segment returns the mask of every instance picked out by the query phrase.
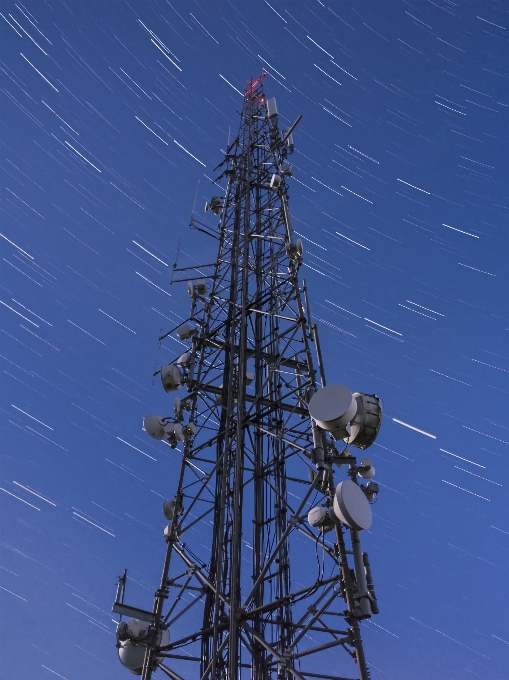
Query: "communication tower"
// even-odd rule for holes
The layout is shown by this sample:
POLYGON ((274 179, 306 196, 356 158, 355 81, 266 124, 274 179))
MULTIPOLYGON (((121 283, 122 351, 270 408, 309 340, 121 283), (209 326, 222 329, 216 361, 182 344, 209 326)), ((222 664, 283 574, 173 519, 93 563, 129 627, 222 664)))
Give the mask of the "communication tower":
MULTIPOLYGON (((181 458, 179 476, 167 482, 174 496, 163 504, 166 550, 160 586, 155 592, 153 608, 145 610, 124 604, 126 572, 119 580, 113 611, 121 615, 116 635, 120 661, 135 674, 149 680, 156 669, 176 680, 183 680, 172 668, 176 660, 187 669, 183 677, 204 680, 287 680, 369 678, 359 622, 379 612, 368 557, 361 547, 359 533, 371 526, 371 504, 376 498, 379 486, 371 480, 375 472, 369 458, 359 459, 346 446, 365 450, 377 437, 383 415, 378 397, 352 391, 344 385, 326 384, 317 326, 312 322, 306 284, 298 278, 303 256, 302 241, 294 239, 290 216, 287 178, 292 175, 293 131, 301 117, 288 130, 280 130, 275 99, 265 99, 261 77, 247 83, 238 136, 228 147, 215 183, 225 195, 212 197, 204 209, 219 217, 217 232, 193 216, 190 224, 218 240, 218 254, 209 276, 186 278, 192 307, 188 320, 160 337, 160 343, 173 332, 187 348, 155 373, 174 398, 170 416, 149 415, 143 420, 146 433, 172 447, 181 458), (341 482, 334 479, 335 468, 341 468, 341 482)), ((177 268, 173 272, 192 272, 192 268, 177 268)))

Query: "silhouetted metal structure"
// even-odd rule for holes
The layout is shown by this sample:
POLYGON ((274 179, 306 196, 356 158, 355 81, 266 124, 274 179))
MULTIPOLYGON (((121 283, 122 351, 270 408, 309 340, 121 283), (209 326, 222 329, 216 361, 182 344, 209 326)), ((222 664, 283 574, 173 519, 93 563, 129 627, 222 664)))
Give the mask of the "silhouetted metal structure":
POLYGON ((146 416, 143 426, 151 436, 184 449, 174 498, 165 502, 163 510, 169 521, 164 533, 167 546, 161 581, 151 612, 124 604, 125 575, 121 578, 113 611, 132 619, 119 624, 117 635, 121 662, 146 680, 158 669, 173 679, 181 678, 171 667, 173 659, 185 660, 190 669, 184 677, 205 680, 279 680, 325 678, 338 680, 352 674, 369 679, 358 622, 378 612, 367 553, 362 552, 358 533, 371 525, 370 505, 379 490, 375 482, 360 486, 357 478, 369 479, 375 474, 369 458, 358 461, 345 444, 364 449, 374 441, 381 423, 381 406, 378 397, 356 393, 341 385, 326 385, 317 327, 311 320, 306 284, 298 283, 303 254, 301 241, 295 241, 290 217, 287 178, 293 174, 287 158, 293 150, 293 127, 280 131, 275 99, 265 100, 261 78, 247 83, 238 137, 228 146, 216 183, 225 182, 224 197, 213 197, 205 208, 220 218, 217 232, 192 217, 191 225, 219 239, 217 260, 209 277, 187 280, 192 309, 188 320, 159 339, 176 332, 186 350, 158 372, 165 390, 176 394, 172 417, 146 416), (335 486, 334 465, 344 469, 343 481, 335 486))

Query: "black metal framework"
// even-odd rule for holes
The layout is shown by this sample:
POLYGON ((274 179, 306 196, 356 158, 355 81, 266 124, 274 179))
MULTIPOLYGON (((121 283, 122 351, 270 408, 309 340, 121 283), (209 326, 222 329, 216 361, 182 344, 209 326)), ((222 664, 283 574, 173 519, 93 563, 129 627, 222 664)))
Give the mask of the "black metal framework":
POLYGON ((361 551, 358 532, 338 522, 330 534, 320 533, 306 522, 308 510, 319 502, 331 507, 335 489, 333 465, 345 466, 345 477, 356 481, 357 460, 348 450, 337 451, 333 440, 309 418, 308 399, 326 383, 316 325, 312 324, 305 286, 298 285, 303 250, 293 237, 286 177, 292 173, 286 159, 293 149, 292 135, 279 130, 277 113, 269 116, 261 78, 247 83, 238 137, 229 145, 216 182, 226 181, 225 197, 212 199, 211 210, 220 216, 218 228, 219 249, 213 275, 188 286, 191 297, 190 332, 186 354, 173 360, 181 371, 188 394, 176 391, 175 417, 166 418, 182 425, 183 454, 173 507, 173 518, 165 531, 167 546, 160 588, 156 591, 152 613, 123 605, 125 574, 120 581, 114 611, 149 622, 142 676, 148 680, 156 668, 175 680, 181 677, 169 667, 176 658, 190 666, 184 677, 206 680, 282 680, 314 678, 344 679, 344 673, 369 680, 358 621, 378 613, 367 554, 361 551), (157 632, 168 627, 171 643, 162 647, 157 632), (324 670, 333 659, 337 675, 324 670))

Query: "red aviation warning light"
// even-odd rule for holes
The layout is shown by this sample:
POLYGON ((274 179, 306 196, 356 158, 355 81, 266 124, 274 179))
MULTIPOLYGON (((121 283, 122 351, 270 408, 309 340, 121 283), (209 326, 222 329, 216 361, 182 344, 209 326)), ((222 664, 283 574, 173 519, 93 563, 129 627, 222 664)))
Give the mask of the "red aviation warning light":
MULTIPOLYGON (((246 83, 245 90, 245 98, 253 95, 257 87, 263 80, 266 75, 266 71, 263 69, 261 76, 255 80, 251 79, 246 83)), ((264 99, 263 94, 261 100, 263 104, 264 99)))

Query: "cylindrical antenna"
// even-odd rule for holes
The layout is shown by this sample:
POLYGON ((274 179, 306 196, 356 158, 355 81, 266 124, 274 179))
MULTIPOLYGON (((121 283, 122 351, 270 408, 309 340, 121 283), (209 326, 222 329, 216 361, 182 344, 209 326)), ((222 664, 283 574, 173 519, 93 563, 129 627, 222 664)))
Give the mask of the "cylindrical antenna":
POLYGON ((313 332, 316 349, 317 356, 320 375, 322 386, 322 388, 326 386, 326 381, 325 374, 322 357, 321 349, 318 332, 318 328, 315 323, 313 326, 313 332))
MULTIPOLYGON (((194 217, 194 213, 197 199, 200 182, 199 178, 197 185, 197 187, 194 199, 191 216, 190 222, 190 226, 193 226, 194 217)), ((179 247, 180 245, 180 240, 179 242, 179 247)))
POLYGON ((309 331, 309 335, 310 339, 314 341, 314 329, 311 317, 310 307, 307 287, 305 278, 303 281, 303 290, 306 307, 306 312, 309 331))

